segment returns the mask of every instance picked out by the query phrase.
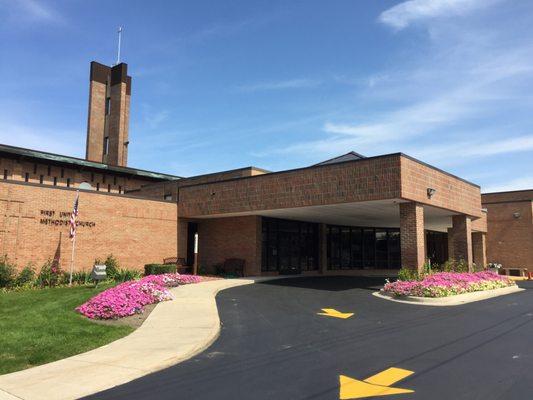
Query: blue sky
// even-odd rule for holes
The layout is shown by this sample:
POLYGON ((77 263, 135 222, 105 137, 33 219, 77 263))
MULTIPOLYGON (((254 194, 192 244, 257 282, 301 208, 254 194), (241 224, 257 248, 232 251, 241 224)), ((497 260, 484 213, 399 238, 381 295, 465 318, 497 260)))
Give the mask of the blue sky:
POLYGON ((275 171, 304 166, 353 150, 368 156, 401 151, 481 185, 485 191, 533 188, 533 42, 530 35, 533 24, 533 2, 526 0, 444 0, 378 1, 374 0, 236 1, 81 1, 0 0, 0 142, 76 156, 84 158, 87 117, 89 61, 112 64, 116 56, 116 26, 124 25, 122 56, 133 76, 129 166, 187 176, 252 165, 275 171))

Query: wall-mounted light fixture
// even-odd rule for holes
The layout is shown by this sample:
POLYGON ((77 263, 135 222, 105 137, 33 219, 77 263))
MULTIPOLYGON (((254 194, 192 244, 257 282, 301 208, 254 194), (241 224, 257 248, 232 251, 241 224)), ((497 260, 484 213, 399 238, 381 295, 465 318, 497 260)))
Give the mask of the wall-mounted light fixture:
POLYGON ((427 188, 427 195, 430 200, 435 193, 436 193, 436 189, 432 188, 427 188))
POLYGON ((516 219, 520 218, 521 215, 520 212, 514 212, 513 215, 514 218, 516 219))

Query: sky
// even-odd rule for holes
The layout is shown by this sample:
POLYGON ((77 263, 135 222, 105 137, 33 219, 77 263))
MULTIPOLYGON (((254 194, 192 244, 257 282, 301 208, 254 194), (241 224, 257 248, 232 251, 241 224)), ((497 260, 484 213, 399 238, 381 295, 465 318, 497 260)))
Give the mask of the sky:
POLYGON ((121 56, 133 78, 128 166, 183 176, 190 176, 252 165, 274 171, 307 166, 352 150, 367 156, 402 152, 482 186, 484 192, 533 188, 533 2, 529 0, 331 0, 284 0, 166 1, 0 0, 0 143, 80 157, 85 156, 90 60, 112 65, 117 59, 117 26, 124 26, 121 56))

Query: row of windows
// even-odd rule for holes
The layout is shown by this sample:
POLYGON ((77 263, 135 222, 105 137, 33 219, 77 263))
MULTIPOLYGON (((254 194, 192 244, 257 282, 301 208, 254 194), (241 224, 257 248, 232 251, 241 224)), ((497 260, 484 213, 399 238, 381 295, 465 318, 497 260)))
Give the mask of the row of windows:
POLYGON ((400 233, 399 229, 393 228, 368 228, 341 226, 328 226, 327 237, 327 263, 328 269, 371 269, 375 268, 382 269, 399 269, 401 265, 400 242, 400 233))
POLYGON ((262 271, 267 271, 314 270, 318 270, 318 228, 317 224, 295 221, 284 220, 268 218, 263 218, 262 223, 262 271))
MULTIPOLYGON (((93 189, 93 186, 83 181, 81 185, 80 183, 80 188, 85 189, 93 189)), ((4 169, 3 178, 5 180, 7 180, 9 176, 9 171, 6 169, 4 169)), ((25 172, 24 177, 24 181, 29 183, 30 179, 30 174, 25 172)), ((44 175, 39 175, 39 183, 44 185, 44 175)), ((66 178, 66 186, 71 188, 71 178, 66 178)), ((58 178, 53 176, 53 186, 57 186, 58 182, 58 178)), ((112 188, 112 184, 107 184, 107 192, 111 192, 112 188)), ((123 193, 122 186, 118 185, 118 193, 123 193)), ((100 183, 96 183, 96 191, 100 191, 100 183)))
MULTIPOLYGON (((38 164, 33 164, 33 175, 37 175, 38 168, 38 164)), ((51 176, 52 174, 52 168, 49 164, 47 167, 47 176, 51 176)), ((91 172, 90 179, 91 183, 95 181, 96 174, 93 172, 91 172)), ((64 168, 60 168, 60 177, 64 179, 65 173, 65 172, 64 168)), ((101 174, 102 179, 102 183, 106 184, 107 178, 106 174, 101 174)), ((113 185, 117 185, 117 177, 113 175, 113 185)), ((129 177, 126 177, 127 180, 129 180, 129 177)))

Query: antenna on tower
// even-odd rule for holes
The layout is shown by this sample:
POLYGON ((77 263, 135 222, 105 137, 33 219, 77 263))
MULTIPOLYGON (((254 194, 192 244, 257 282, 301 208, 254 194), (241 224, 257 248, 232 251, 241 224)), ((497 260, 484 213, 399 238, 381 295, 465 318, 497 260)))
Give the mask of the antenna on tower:
POLYGON ((116 65, 120 64, 120 60, 121 44, 121 38, 123 29, 122 26, 119 26, 117 33, 118 33, 118 42, 117 57, 117 61, 115 65, 116 65))

